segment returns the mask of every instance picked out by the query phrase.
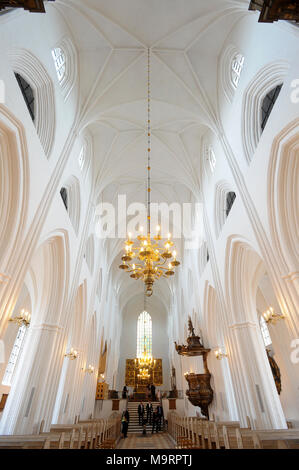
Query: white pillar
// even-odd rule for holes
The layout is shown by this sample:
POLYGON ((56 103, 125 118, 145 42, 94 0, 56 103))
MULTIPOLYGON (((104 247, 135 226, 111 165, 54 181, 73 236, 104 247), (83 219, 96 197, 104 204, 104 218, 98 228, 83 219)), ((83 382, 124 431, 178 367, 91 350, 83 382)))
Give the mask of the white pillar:
POLYGON ((229 357, 228 359, 231 363, 232 377, 234 384, 234 389, 236 396, 236 402, 239 413, 240 420, 243 426, 246 426, 246 416, 250 417, 253 424, 257 429, 278 429, 287 428, 286 422, 275 384, 259 330, 259 326, 253 322, 231 324, 229 330, 229 357))
POLYGON ((17 367, 16 374, 3 414, 0 425, 0 434, 17 434, 32 433, 37 431, 41 421, 44 419, 47 427, 51 421, 58 383, 57 378, 62 365, 61 354, 62 356, 61 333, 61 328, 56 325, 41 324, 30 327, 21 360, 17 367))

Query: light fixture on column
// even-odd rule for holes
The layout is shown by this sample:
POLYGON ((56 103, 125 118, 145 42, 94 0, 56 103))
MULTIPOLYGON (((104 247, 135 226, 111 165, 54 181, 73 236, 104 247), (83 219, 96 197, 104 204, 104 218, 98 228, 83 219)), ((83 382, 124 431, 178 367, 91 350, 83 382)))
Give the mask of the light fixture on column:
POLYGON ((266 323, 271 323, 275 324, 278 321, 285 318, 285 315, 282 313, 275 313, 273 307, 270 307, 269 309, 262 313, 264 320, 265 318, 266 323))
POLYGON ((67 354, 66 352, 65 357, 67 357, 71 360, 73 360, 77 358, 78 356, 78 351, 72 348, 71 349, 67 354))
POLYGON ((222 352, 222 350, 223 349, 219 348, 214 351, 214 352, 217 359, 220 360, 225 357, 229 357, 228 356, 226 353, 222 352))
POLYGON ((95 370, 95 367, 91 365, 89 365, 88 368, 84 369, 84 372, 86 372, 90 374, 93 374, 95 370))
POLYGON ((10 318, 9 321, 12 322, 16 323, 20 326, 24 325, 24 326, 28 327, 30 325, 31 315, 29 312, 24 309, 22 309, 19 315, 15 317, 10 318))
POLYGON ((140 233, 138 237, 138 243, 135 245, 131 238, 131 233, 128 234, 128 238, 125 243, 125 251, 122 257, 123 264, 118 267, 131 275, 129 276, 136 280, 142 280, 146 287, 146 295, 151 296, 153 292, 153 286, 154 282, 162 277, 168 278, 175 274, 174 270, 180 263, 177 259, 176 251, 172 248, 174 244, 169 233, 167 239, 163 244, 159 225, 156 229, 156 234, 152 239, 151 234, 151 135, 150 102, 150 49, 148 49, 148 104, 147 135, 148 139, 147 152, 147 179, 146 183, 147 187, 146 191, 147 199, 147 234, 143 234, 143 227, 140 227, 140 233))

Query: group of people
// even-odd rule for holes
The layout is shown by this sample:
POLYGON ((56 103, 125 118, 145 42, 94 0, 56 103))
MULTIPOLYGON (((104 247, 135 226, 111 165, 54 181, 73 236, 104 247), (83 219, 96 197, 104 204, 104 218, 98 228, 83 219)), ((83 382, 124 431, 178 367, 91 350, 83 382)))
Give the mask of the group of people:
POLYGON ((139 425, 142 425, 144 435, 146 432, 146 424, 149 423, 152 427, 152 433, 161 431, 162 427, 162 423, 164 420, 163 408, 161 404, 157 405, 156 410, 153 410, 153 406, 150 401, 146 404, 146 408, 142 402, 139 404, 138 409, 139 425))

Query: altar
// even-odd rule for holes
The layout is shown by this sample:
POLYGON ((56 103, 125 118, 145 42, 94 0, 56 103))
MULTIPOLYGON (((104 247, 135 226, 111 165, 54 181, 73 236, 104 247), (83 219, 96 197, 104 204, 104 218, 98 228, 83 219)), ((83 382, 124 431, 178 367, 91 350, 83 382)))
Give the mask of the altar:
POLYGON ((126 365, 125 382, 127 386, 134 388, 134 398, 136 399, 143 400, 147 399, 148 390, 147 386, 152 384, 157 387, 163 385, 163 378, 162 359, 156 359, 153 367, 149 371, 149 376, 146 380, 138 376, 139 370, 136 366, 135 359, 126 359, 126 365))

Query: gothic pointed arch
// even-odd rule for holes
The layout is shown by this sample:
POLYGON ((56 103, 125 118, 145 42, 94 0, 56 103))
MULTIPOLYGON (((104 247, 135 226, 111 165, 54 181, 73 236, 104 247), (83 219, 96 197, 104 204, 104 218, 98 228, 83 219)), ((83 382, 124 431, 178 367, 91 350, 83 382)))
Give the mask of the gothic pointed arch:
POLYGON ((80 184, 78 178, 74 176, 70 176, 60 189, 60 194, 64 205, 69 215, 72 224, 76 234, 78 235, 80 224, 81 201, 80 192, 80 184))
POLYGON ((21 237, 26 219, 27 213, 28 195, 30 187, 27 145, 25 134, 22 124, 12 115, 4 105, 0 105, 0 264, 4 270, 11 255, 21 237))
POLYGON ((43 65, 32 53, 25 49, 14 49, 9 52, 9 56, 14 72, 20 74, 29 84, 33 90, 34 94, 35 114, 34 124, 42 146, 48 159, 50 156, 54 140, 55 130, 55 108, 54 89, 52 81, 43 65))
POLYGON ((228 44, 225 48, 221 54, 218 66, 218 80, 221 88, 221 92, 225 92, 224 93, 229 102, 232 102, 235 91, 238 85, 244 61, 244 57, 237 47, 232 44, 228 44))
POLYGON ((52 54, 57 75, 57 76, 65 102, 67 100, 70 94, 73 89, 78 78, 78 61, 77 56, 78 56, 76 48, 73 42, 70 37, 65 36, 52 48, 52 54))
POLYGON ((215 200, 214 204, 215 224, 215 233, 217 238, 219 237, 220 233, 225 222, 228 216, 234 202, 236 195, 232 188, 231 184, 228 181, 222 180, 216 184, 215 189, 215 200))
POLYGON ((289 68, 289 64, 283 60, 279 62, 274 62, 266 65, 255 75, 245 90, 243 97, 242 120, 242 132, 243 146, 247 162, 250 163, 257 147, 262 131, 261 120, 262 122, 262 114, 261 110, 263 101, 267 93, 277 86, 282 84, 289 68))
POLYGON ((295 272, 298 270, 299 248, 299 219, 298 210, 299 190, 298 186, 299 172, 299 140, 298 136, 299 132, 299 120, 295 119, 284 128, 274 140, 271 150, 270 161, 268 173, 268 195, 269 221, 271 229, 271 234, 277 251, 282 259, 287 265, 285 269, 290 272, 295 272))

